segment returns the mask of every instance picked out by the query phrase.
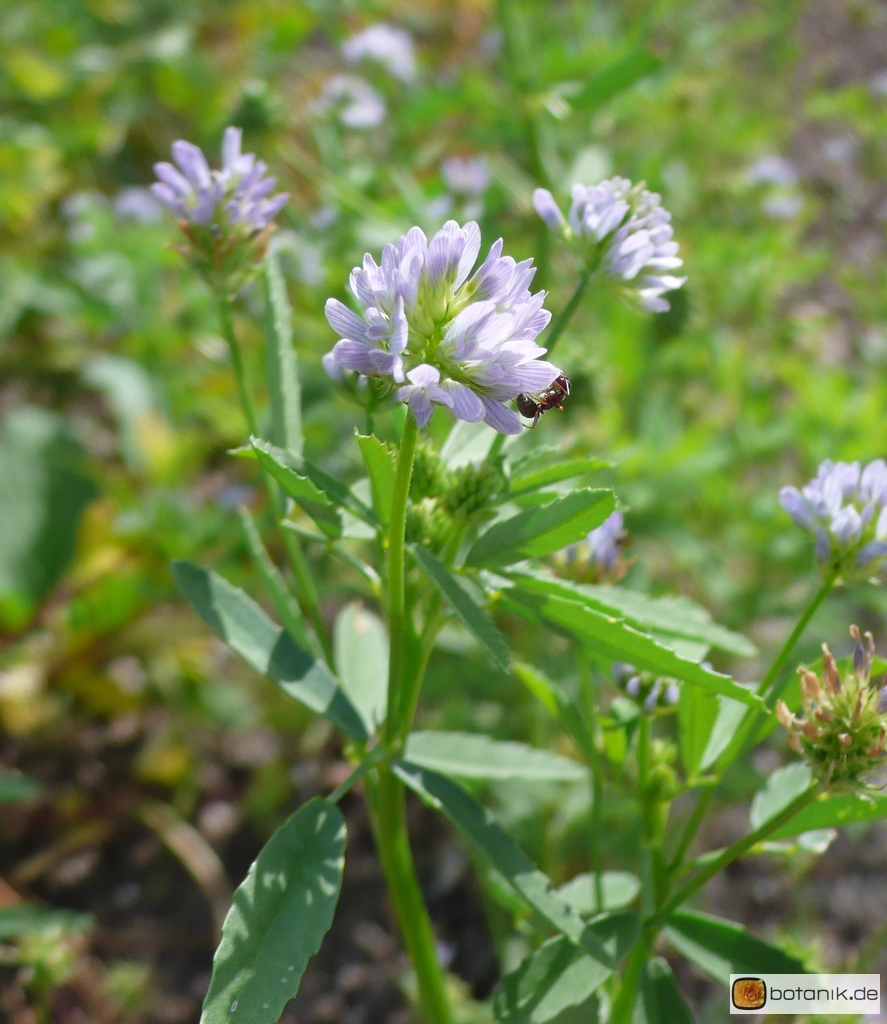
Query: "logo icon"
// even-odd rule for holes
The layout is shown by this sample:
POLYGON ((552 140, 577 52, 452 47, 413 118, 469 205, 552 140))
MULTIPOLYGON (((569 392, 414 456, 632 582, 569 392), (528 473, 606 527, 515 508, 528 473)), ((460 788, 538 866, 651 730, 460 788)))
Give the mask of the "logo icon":
POLYGON ((736 1009, 751 1010, 762 1008, 765 1004, 767 996, 766 984, 761 978, 743 977, 735 980, 732 985, 732 999, 733 1005, 736 1009))

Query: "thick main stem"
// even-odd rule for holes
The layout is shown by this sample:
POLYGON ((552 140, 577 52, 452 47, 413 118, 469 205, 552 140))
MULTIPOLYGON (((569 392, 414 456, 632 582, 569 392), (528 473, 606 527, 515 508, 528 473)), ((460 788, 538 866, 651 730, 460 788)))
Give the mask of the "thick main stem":
POLYGON ((384 766, 368 787, 376 842, 383 870, 404 945, 416 975, 419 1001, 429 1024, 455 1024, 446 990, 445 978, 438 959, 435 938, 416 874, 408 837, 404 788, 402 783, 384 766))
POLYGON ((389 644, 389 676, 385 738, 389 742, 401 743, 404 738, 399 711, 401 706, 404 681, 405 651, 405 576, 404 553, 407 504, 418 435, 418 426, 414 417, 408 411, 397 459, 389 529, 387 572, 389 644))

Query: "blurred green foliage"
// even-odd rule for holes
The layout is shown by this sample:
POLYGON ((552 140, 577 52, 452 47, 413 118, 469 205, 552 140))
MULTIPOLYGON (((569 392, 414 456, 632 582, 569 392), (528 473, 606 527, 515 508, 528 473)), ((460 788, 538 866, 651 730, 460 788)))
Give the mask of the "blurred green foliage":
MULTIPOLYGON (((596 478, 614 486, 626 507, 636 561, 626 583, 640 590, 685 592, 772 651, 815 584, 810 546, 777 505, 780 485, 804 483, 822 458, 871 459, 887 451, 887 288, 883 222, 887 212, 886 99, 879 50, 865 39, 884 30, 875 3, 715 0, 378 2, 295 0, 169 3, 162 0, 10 0, 0 10, 0 722, 8 735, 7 758, 38 766, 47 743, 67 743, 83 723, 137 719, 122 778, 167 799, 183 817, 192 817, 215 793, 208 750, 265 735, 265 748, 242 756, 238 812, 264 834, 301 789, 288 765, 323 748, 330 734, 230 660, 175 598, 168 566, 171 557, 196 557, 248 586, 253 571, 233 509, 243 501, 262 513, 251 464, 226 456, 247 433, 210 296, 171 246, 174 229, 144 189, 176 137, 216 151, 224 126, 236 123, 292 196, 275 237, 295 314, 307 451, 337 471, 360 473, 352 429, 364 424, 324 375, 319 361, 334 339, 322 313, 327 295, 344 296, 349 268, 414 222, 433 230, 448 216, 477 215, 487 242, 502 234, 514 257, 534 256, 556 312, 572 292, 575 270, 532 213, 531 190, 543 184, 562 198, 576 179, 589 183, 613 173, 648 182, 671 212, 689 280, 668 314, 650 318, 601 293, 583 306, 557 350, 574 390, 564 415, 551 413, 519 445, 558 444, 564 453, 605 455, 616 465, 596 478), (339 45, 361 27, 382 20, 404 25, 415 36, 419 74, 408 86, 371 61, 347 68, 339 45), (331 75, 362 74, 384 100, 387 115, 374 129, 351 129, 319 101, 331 75), (441 165, 453 157, 482 157, 490 180, 476 195, 454 191, 441 165), (790 160, 774 175, 761 158, 790 160)), ((473 659, 467 637, 452 630, 429 670, 425 726, 486 729, 548 745, 552 728, 514 682, 473 659)), ((496 789, 503 815, 557 879, 582 864, 584 790, 562 799, 546 784, 518 792, 504 784, 496 789)), ((802 655, 828 637, 839 649, 851 617, 874 629, 887 602, 874 585, 837 599, 815 619, 802 655)), ((366 590, 313 550, 327 618, 366 590)), ((261 394, 260 292, 241 297, 248 316, 237 322, 253 387, 261 394)), ((516 646, 562 675, 572 671, 560 643, 511 623, 516 646)), ((49 779, 60 793, 50 830, 63 835, 94 797, 70 780, 49 779)), ((631 843, 616 794, 607 794, 608 842, 631 843)), ((740 678, 755 678, 756 662, 733 665, 740 678)))

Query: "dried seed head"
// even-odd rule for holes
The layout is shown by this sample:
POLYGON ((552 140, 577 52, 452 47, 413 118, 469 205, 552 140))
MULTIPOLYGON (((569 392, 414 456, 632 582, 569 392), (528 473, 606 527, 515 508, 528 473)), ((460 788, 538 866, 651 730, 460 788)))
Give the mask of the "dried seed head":
POLYGON ((789 748, 794 752, 800 755, 803 753, 800 740, 798 733, 792 731, 789 736, 788 743, 789 748))
POLYGON ((778 699, 775 708, 775 712, 778 720, 782 726, 788 730, 792 730, 795 722, 795 716, 789 710, 787 706, 782 699, 778 699))
POLYGON ((833 693, 838 694, 841 690, 841 682, 835 660, 830 651, 827 644, 822 643, 823 656, 824 678, 833 693))
POLYGON ((808 700, 815 701, 821 703, 823 698, 823 694, 821 686, 817 677, 813 672, 805 668, 799 668, 799 673, 801 676, 801 681, 802 689, 808 700))
POLYGON ((852 737, 847 733, 842 733, 839 735, 839 739, 841 746, 845 749, 849 749, 852 745, 852 737))
POLYGON ((818 739, 821 734, 819 730, 811 720, 801 720, 799 723, 799 727, 806 737, 810 739, 818 739))

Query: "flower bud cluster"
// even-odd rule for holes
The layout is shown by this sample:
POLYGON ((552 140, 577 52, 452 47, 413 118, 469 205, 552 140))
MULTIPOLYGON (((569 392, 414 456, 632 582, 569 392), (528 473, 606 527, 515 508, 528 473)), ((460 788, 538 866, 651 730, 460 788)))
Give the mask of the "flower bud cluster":
POLYGON ((639 704, 644 713, 651 714, 658 708, 667 708, 676 704, 680 695, 680 686, 677 680, 665 677, 660 677, 648 671, 638 671, 633 665, 622 663, 614 663, 612 669, 614 681, 627 696, 639 704))
POLYGON ((887 743, 887 717, 884 713, 883 692, 870 684, 875 645, 869 632, 862 637, 855 625, 849 629, 856 643, 851 670, 841 679, 835 660, 827 645, 823 644, 823 679, 808 669, 800 668, 803 717, 795 716, 781 699, 776 702, 776 714, 779 721, 789 732, 789 746, 809 763, 817 778, 834 787, 855 783, 884 760, 887 743))
POLYGON ((588 269, 614 281, 627 298, 647 312, 665 312, 671 307, 662 294, 681 287, 687 278, 673 276, 671 272, 682 266, 683 261, 678 257, 678 244, 672 238, 671 215, 661 207, 661 196, 645 189, 643 183, 633 186, 626 178, 614 177, 595 186, 573 185, 570 212, 565 219, 549 190, 537 189, 534 194, 534 206, 548 227, 577 249, 588 269))
POLYGON ((162 161, 153 167, 159 180, 150 190, 173 214, 188 242, 181 250, 191 264, 215 287, 223 287, 230 292, 238 290, 252 275, 263 257, 274 218, 289 198, 286 193, 271 195, 277 179, 266 175, 267 165, 252 154, 241 154, 242 131, 230 126, 225 131, 222 146, 222 169, 212 171, 200 147, 181 140, 173 143, 172 152, 175 165, 162 161))
POLYGON ((780 503, 800 528, 814 535, 816 539, 816 559, 826 572, 837 572, 845 579, 864 578, 879 570, 887 557, 887 463, 879 458, 862 469, 859 462, 850 463, 825 461, 820 465, 817 476, 800 490, 794 487, 783 487, 780 493, 780 503))

